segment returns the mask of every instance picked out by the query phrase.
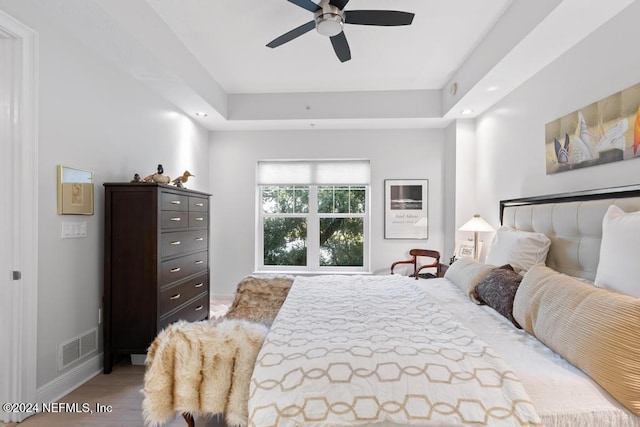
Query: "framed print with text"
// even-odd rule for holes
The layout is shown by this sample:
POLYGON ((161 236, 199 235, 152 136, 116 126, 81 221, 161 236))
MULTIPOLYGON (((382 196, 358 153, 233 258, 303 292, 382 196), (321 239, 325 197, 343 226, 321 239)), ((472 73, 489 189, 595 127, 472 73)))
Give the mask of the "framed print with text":
POLYGON ((385 180, 385 239, 428 239, 428 180, 390 180, 385 180))

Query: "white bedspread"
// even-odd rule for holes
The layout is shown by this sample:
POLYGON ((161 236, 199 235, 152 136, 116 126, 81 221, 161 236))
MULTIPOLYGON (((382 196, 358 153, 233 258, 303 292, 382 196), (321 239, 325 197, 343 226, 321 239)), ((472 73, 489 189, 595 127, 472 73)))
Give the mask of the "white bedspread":
POLYGON ((254 426, 349 425, 380 423, 451 426, 462 425, 519 426, 542 424, 524 387, 508 364, 470 330, 461 325, 425 291, 424 282, 397 276, 319 276, 310 278, 298 277, 267 336, 258 357, 251 382, 249 405, 249 423, 254 426))
POLYGON ((418 280, 420 287, 428 294, 430 299, 452 314, 456 320, 475 332, 508 362, 524 385, 546 427, 640 427, 640 418, 629 411, 585 374, 525 331, 514 327, 510 321, 488 306, 476 306, 454 285, 446 279, 418 280))

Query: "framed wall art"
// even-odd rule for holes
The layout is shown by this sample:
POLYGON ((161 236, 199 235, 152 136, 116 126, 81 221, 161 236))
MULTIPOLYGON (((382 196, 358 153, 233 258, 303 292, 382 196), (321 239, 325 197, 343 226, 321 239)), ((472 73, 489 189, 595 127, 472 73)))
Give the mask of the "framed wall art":
POLYGON ((546 170, 550 174, 640 157, 640 83, 637 84, 593 103, 546 124, 545 131, 546 170))
POLYGON ((58 185, 58 199, 57 210, 58 214, 67 215, 93 215, 94 203, 93 197, 94 189, 94 179, 93 172, 64 166, 58 165, 57 169, 58 185))
POLYGON ((404 180, 389 179, 385 181, 385 239, 428 239, 428 180, 418 180, 414 179, 404 180))

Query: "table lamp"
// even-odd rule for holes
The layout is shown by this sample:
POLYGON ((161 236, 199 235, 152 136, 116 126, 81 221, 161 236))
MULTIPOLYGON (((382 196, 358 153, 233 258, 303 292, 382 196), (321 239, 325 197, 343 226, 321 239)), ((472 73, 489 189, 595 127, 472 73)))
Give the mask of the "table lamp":
POLYGON ((495 230, 491 225, 481 218, 479 214, 475 214, 474 217, 467 222, 459 228, 459 231, 470 231, 474 232, 474 259, 477 261, 479 257, 478 248, 478 232, 491 232, 495 230))

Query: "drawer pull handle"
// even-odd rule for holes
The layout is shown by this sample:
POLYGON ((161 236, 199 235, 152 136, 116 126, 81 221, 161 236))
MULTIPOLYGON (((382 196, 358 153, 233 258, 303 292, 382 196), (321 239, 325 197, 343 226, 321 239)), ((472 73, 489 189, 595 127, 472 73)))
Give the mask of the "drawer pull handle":
POLYGON ((179 293, 175 295, 174 295, 169 298, 171 300, 176 300, 180 298, 181 296, 181 294, 179 293))
POLYGON ((196 283, 195 288, 199 288, 203 286, 204 284, 205 283, 201 282, 197 284, 196 283))
POLYGON ((182 269, 179 267, 175 268, 173 268, 169 271, 172 273, 175 273, 180 271, 182 269))
POLYGON ((199 260, 195 261, 196 266, 197 265, 202 264, 205 262, 202 260, 199 260))
POLYGON ((173 200, 169 203, 176 205, 180 205, 181 203, 181 201, 177 200, 173 200))
POLYGON ((195 206, 199 207, 203 207, 204 205, 204 203, 195 203, 195 206))
POLYGON ((197 217, 196 216, 195 221, 202 221, 205 219, 202 217, 197 217))
POLYGON ((195 311, 199 311, 203 309, 203 307, 204 306, 200 305, 196 307, 195 310, 195 311))
POLYGON ((181 221, 181 218, 179 217, 171 217, 170 220, 173 221, 181 221))
POLYGON ((195 238, 195 241, 202 241, 205 239, 202 237, 199 237, 195 238))
POLYGON ((174 241, 170 242, 170 245, 180 245, 181 243, 181 241, 174 241))

